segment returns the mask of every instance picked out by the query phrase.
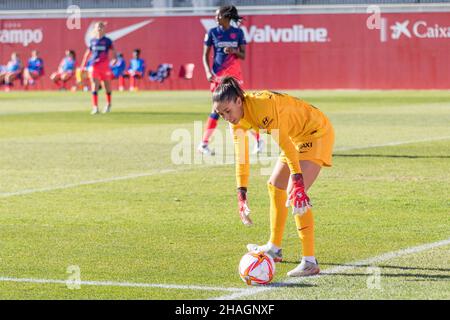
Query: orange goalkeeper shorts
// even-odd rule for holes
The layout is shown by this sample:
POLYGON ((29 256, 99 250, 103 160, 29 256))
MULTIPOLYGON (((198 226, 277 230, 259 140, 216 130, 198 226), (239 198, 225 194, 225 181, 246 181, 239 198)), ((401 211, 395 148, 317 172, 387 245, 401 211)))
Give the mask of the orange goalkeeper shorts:
MULTIPOLYGON (((299 161, 308 160, 313 162, 323 167, 332 167, 332 156, 335 137, 333 128, 330 123, 326 129, 325 134, 319 138, 313 139, 299 143, 296 147, 299 153, 299 161)), ((280 161, 287 164, 287 159, 283 151, 280 155, 280 161)))

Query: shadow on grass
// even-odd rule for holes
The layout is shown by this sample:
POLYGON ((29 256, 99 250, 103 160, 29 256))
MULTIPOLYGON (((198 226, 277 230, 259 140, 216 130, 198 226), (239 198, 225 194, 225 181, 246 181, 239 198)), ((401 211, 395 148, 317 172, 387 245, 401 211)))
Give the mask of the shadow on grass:
MULTIPOLYGON (((383 271, 380 275, 381 277, 392 278, 411 278, 404 281, 450 281, 450 275, 440 274, 431 275, 423 274, 400 273, 383 273, 383 271), (417 279, 410 279, 415 278, 417 279)), ((350 272, 348 273, 341 273, 325 274, 328 276, 342 276, 353 277, 357 276, 366 278, 371 274, 365 273, 354 273, 350 272)))
POLYGON ((300 282, 296 283, 289 283, 277 282, 274 282, 266 286, 266 287, 279 288, 301 288, 312 287, 316 287, 316 285, 309 283, 300 282))
MULTIPOLYGON (((349 264, 321 263, 322 266, 337 266, 361 268, 376 267, 383 269, 385 272, 381 271, 381 276, 389 278, 406 278, 405 281, 450 281, 450 269, 444 268, 430 268, 412 267, 408 267, 393 265, 360 265, 356 266, 349 264), (387 273, 388 269, 392 269, 399 270, 404 272, 391 273, 387 273), (428 272, 434 274, 414 273, 410 273, 411 270, 428 272)), ((322 274, 328 276, 346 276, 350 277, 357 276, 366 277, 370 274, 366 273, 342 272, 343 273, 322 274)))
MULTIPOLYGON (((438 271, 447 272, 450 276, 450 268, 432 268, 412 267, 408 266, 408 267, 404 266, 390 265, 376 265, 377 267, 387 269, 392 269, 413 270, 434 271, 438 271)), ((349 264, 328 263, 320 263, 320 265, 331 266, 349 266, 353 267, 355 265, 349 264)), ((357 267, 373 267, 373 265, 361 265, 357 267)))

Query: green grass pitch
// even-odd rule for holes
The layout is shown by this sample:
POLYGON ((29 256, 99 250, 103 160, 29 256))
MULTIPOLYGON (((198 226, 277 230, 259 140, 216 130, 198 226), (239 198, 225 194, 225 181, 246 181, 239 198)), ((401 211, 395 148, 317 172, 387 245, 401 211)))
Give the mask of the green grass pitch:
MULTIPOLYGON (((202 163, 178 164, 173 162, 174 150, 178 143, 177 133, 188 135, 192 161, 199 138, 195 121, 205 121, 210 109, 210 92, 180 92, 113 93, 113 113, 93 116, 89 114, 90 97, 88 93, 46 92, 13 92, 0 94, 0 299, 210 299, 242 293, 241 299, 450 299, 450 244, 393 257, 384 261, 286 285, 286 272, 296 265, 301 254, 293 219, 289 216, 283 243, 285 261, 277 265, 273 288, 260 292, 247 287, 238 277, 237 266, 248 242, 265 243, 269 234, 268 197, 266 187, 272 157, 253 158, 249 200, 255 225, 250 228, 242 226, 237 213, 234 167, 224 153, 231 146, 224 121, 220 122, 218 134, 212 144, 216 146, 217 156, 202 163), (65 282, 74 275, 67 271, 69 266, 77 266, 82 281, 79 289, 70 289, 65 282)), ((303 98, 324 111, 333 122, 336 133, 334 167, 323 170, 310 192, 316 220, 316 246, 317 256, 323 270, 450 238, 450 93, 443 91, 369 91, 303 91, 289 93, 303 98)))

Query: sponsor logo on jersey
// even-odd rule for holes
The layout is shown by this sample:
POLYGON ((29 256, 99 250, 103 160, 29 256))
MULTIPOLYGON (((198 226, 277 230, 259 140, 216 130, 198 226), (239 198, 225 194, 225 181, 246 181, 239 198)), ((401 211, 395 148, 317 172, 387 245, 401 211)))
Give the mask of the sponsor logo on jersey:
POLYGON ((222 42, 218 42, 217 45, 219 48, 230 47, 238 47, 238 42, 236 41, 220 41, 222 42))
POLYGON ((106 50, 106 46, 102 45, 95 45, 97 46, 92 46, 92 50, 99 51, 104 51, 106 50))
POLYGON ((270 125, 273 121, 273 119, 269 119, 269 117, 264 117, 262 121, 263 127, 266 128, 270 126, 270 125))
POLYGON ((304 143, 300 145, 299 144, 299 149, 312 148, 312 142, 306 142, 308 143, 304 143))

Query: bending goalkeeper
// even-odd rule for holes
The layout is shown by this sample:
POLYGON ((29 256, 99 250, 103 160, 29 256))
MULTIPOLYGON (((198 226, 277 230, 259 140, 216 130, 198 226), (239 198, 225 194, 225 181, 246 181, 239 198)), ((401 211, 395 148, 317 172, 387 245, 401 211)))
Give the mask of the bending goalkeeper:
POLYGON ((263 245, 248 244, 248 251, 262 251, 267 253, 277 262, 282 261, 282 239, 288 214, 288 207, 291 205, 301 243, 303 256, 298 266, 287 274, 293 277, 314 275, 320 272, 319 266, 315 257, 314 246, 314 221, 311 203, 307 193, 319 174, 322 167, 330 167, 332 163, 332 152, 334 141, 334 132, 331 122, 322 112, 307 102, 288 95, 269 91, 262 91, 251 93, 245 93, 233 77, 225 77, 213 94, 213 109, 224 119, 231 124, 235 147, 237 190, 240 216, 244 224, 251 224, 247 199, 247 191, 249 176, 249 155, 247 130, 252 129, 257 131, 264 130, 273 136, 282 151, 267 185, 270 201, 270 238, 267 244, 263 245))

